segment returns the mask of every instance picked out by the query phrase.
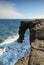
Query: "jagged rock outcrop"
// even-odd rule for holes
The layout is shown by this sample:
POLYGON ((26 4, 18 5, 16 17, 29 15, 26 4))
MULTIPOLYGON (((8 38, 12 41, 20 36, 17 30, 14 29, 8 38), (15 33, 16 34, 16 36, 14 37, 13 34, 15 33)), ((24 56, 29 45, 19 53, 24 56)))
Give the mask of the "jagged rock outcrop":
MULTIPOLYGON (((25 21, 21 22, 20 30, 19 30, 19 39, 18 39, 18 42, 21 42, 21 44, 24 38, 24 34, 25 34, 25 32, 28 27, 30 29, 30 43, 32 48, 31 51, 30 55, 28 56, 29 57, 29 60, 28 59, 25 59, 28 60, 28 64, 27 65, 44 65, 44 19, 33 20, 33 21, 25 22, 25 21)), ((19 65, 23 65, 22 63, 20 64, 19 65)), ((18 65, 17 63, 16 65, 18 65)), ((24 65, 26 65, 25 63, 24 65)), ((28 57, 26 56, 26 57, 28 57)), ((23 60, 24 60, 24 59, 23 60)), ((20 60, 19 60, 20 61, 20 60)), ((22 62, 23 62, 23 61, 22 62)), ((18 62, 19 63, 19 62, 18 62)))

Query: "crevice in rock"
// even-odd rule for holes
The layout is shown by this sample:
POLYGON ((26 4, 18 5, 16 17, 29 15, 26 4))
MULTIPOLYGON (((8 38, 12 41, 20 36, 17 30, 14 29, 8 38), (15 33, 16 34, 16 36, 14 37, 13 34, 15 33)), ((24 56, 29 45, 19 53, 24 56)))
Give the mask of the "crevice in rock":
POLYGON ((32 47, 33 49, 38 50, 44 52, 44 49, 39 49, 32 47))

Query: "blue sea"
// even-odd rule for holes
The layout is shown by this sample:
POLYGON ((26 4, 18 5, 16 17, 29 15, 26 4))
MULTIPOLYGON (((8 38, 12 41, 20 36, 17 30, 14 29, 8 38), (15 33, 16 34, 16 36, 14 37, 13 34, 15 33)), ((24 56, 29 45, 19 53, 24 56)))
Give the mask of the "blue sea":
POLYGON ((7 19, 0 19, 0 43, 1 45, 3 41, 4 43, 4 39, 5 41, 8 37, 12 37, 18 34, 18 32, 21 20, 15 20, 11 19, 13 20, 7 19))
POLYGON ((29 34, 30 36, 29 32, 30 33, 29 29, 27 29, 24 36, 24 40, 23 40, 22 44, 17 42, 17 40, 19 36, 18 31, 19 33, 19 27, 21 23, 21 21, 25 21, 22 19, 0 19, 0 65, 14 65, 16 62, 27 54, 30 53, 31 49, 31 47, 29 37, 30 39, 29 34))

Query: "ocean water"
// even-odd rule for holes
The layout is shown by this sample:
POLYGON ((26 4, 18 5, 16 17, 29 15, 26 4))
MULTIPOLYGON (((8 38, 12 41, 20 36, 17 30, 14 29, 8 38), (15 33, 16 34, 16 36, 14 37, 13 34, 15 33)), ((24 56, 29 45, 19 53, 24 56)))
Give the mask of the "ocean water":
POLYGON ((20 27, 20 21, 22 20, 5 20, 7 19, 3 20, 1 18, 0 23, 0 43, 1 45, 3 41, 4 42, 7 38, 16 36, 17 34, 18 36, 19 25, 20 27))
POLYGON ((9 20, 5 19, 7 20, 0 20, 0 65, 14 65, 16 62, 27 54, 30 53, 31 49, 31 47, 29 37, 30 39, 29 34, 30 36, 29 32, 30 33, 29 29, 27 29, 24 36, 24 40, 23 40, 22 44, 17 42, 18 37, 19 37, 18 33, 19 31, 19 27, 22 20, 21 19, 9 20))

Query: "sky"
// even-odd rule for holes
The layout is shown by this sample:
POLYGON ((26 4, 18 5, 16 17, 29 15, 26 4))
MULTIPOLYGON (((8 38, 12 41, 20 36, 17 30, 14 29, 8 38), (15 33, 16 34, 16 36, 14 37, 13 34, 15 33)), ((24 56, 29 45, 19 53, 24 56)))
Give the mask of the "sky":
POLYGON ((0 19, 33 19, 44 18, 44 0, 0 0, 0 19))

